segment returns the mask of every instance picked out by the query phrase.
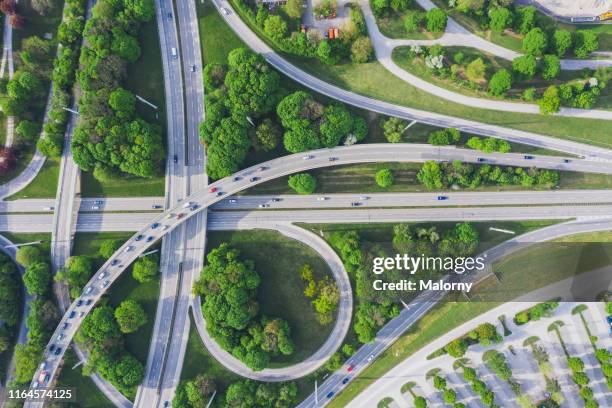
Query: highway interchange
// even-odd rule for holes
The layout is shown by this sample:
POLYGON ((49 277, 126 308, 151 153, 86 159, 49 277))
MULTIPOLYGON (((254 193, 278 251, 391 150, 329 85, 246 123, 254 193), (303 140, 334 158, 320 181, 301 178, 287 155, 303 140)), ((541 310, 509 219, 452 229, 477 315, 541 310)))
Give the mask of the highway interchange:
MULTIPOLYGON (((156 0, 156 8, 165 78, 169 145, 165 199, 147 198, 122 201, 78 198, 78 172, 70 158, 70 148, 63 155, 57 200, 52 204, 45 200, 0 203, 0 230, 21 231, 31 227, 53 232, 52 252, 55 266, 62 265, 69 254, 73 231, 132 230, 162 240, 162 286, 145 379, 135 402, 135 406, 161 406, 171 399, 179 379, 189 330, 188 307, 199 308, 199 300, 192 297, 190 289, 202 266, 206 229, 272 228, 300 235, 290 222, 374 222, 443 219, 557 219, 576 218, 580 220, 541 230, 542 240, 577 232, 609 228, 610 194, 606 191, 574 192, 570 191, 485 193, 426 193, 383 196, 369 194, 367 199, 349 194, 311 197, 312 202, 305 206, 295 197, 247 197, 227 198, 251 186, 295 172, 341 164, 376 162, 412 162, 457 160, 498 164, 611 174, 612 151, 565 140, 465 120, 384 103, 336 88, 301 71, 274 53, 245 26, 234 13, 222 14, 236 32, 254 49, 263 53, 270 64, 295 80, 330 97, 373 111, 439 126, 452 126, 471 133, 496 137, 577 155, 585 159, 548 156, 527 157, 521 154, 485 154, 469 150, 418 145, 361 145, 328 149, 288 156, 249 168, 210 185, 223 193, 220 197, 206 189, 205 156, 198 139, 198 126, 203 117, 203 97, 200 48, 194 2, 180 2, 171 12, 168 0, 156 0), (399 208, 387 210, 378 207, 411 207, 448 205, 442 214, 434 208, 399 208), (530 204, 575 203, 570 205, 524 208, 519 205, 530 204), (352 202, 362 202, 365 209, 330 210, 347 206, 352 202), (180 60, 174 60, 169 52, 174 43, 180 50, 180 60), (476 203, 501 207, 454 208, 476 203), (151 228, 153 222, 168 225, 168 229, 151 228), (208 206, 214 208, 207 219, 206 215, 208 206), (175 215, 180 213, 186 214, 179 220, 175 215), (179 264, 184 268, 179 279, 179 264), (290 211, 306 207, 307 211, 290 211), (437 200, 441 194, 449 198, 437 200), (263 204, 271 208, 258 208, 263 204)), ((87 313, 132 261, 152 244, 131 239, 105 263, 88 284, 94 304, 78 309, 87 313), (102 288, 98 278, 100 271, 110 271, 108 281, 102 288), (129 245, 136 247, 126 253, 129 245)), ((378 355, 392 339, 420 317, 437 299, 425 293, 419 303, 404 312, 380 332, 387 340, 366 345, 353 357, 358 366, 365 365, 372 354, 378 355)), ((336 339, 308 365, 290 368, 279 377, 263 377, 265 372, 252 378, 274 380, 296 378, 317 368, 340 343, 336 339)), ((54 378, 60 359, 83 318, 68 319, 66 313, 52 338, 56 338, 62 324, 68 322, 62 353, 51 361, 47 368, 54 378)), ((341 386, 333 381, 334 373, 321 389, 337 390, 341 386)), ((348 327, 349 319, 338 319, 337 326, 348 327)), ((119 406, 130 406, 124 399, 112 401, 119 406)), ((220 360, 228 368, 230 358, 220 360)), ((309 399, 300 406, 313 406, 309 399)), ((202 324, 197 328, 203 338, 202 324)), ((214 2, 217 7, 230 5, 214 2)), ((97 384, 103 389, 109 384, 97 384)))

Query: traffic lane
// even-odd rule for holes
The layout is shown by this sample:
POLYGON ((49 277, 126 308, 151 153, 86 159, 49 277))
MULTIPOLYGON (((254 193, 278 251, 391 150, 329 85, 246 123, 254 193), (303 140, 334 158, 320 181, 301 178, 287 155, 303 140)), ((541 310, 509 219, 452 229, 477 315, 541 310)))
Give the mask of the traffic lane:
POLYGON ((612 189, 608 190, 563 190, 541 191, 477 191, 452 192, 445 191, 431 192, 364 193, 360 194, 354 193, 313 194, 308 196, 300 195, 242 195, 229 197, 212 206, 212 210, 259 209, 312 208, 332 208, 351 207, 353 203, 357 203, 361 206, 373 207, 424 206, 489 205, 515 205, 568 203, 588 204, 601 203, 612 203, 612 189))

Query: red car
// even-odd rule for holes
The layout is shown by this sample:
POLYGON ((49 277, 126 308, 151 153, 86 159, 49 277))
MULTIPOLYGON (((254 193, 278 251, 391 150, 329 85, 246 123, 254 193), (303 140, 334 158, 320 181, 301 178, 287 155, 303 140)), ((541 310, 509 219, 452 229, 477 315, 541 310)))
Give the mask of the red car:
POLYGON ((347 368, 347 372, 352 372, 354 367, 353 365, 349 365, 347 368))
POLYGON ((184 213, 180 213, 177 215, 177 219, 179 219, 183 218, 185 214, 184 213))
POLYGON ((208 190, 212 193, 216 192, 217 191, 217 187, 213 187, 208 190))

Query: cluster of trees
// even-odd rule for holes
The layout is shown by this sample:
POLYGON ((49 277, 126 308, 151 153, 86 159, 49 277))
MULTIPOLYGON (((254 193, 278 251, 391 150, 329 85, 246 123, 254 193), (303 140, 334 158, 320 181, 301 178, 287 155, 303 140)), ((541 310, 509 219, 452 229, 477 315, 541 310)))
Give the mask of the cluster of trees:
MULTIPOLYGON (((360 63, 369 61, 373 54, 372 46, 368 36, 364 17, 358 5, 348 4, 349 10, 349 20, 340 29, 338 38, 328 39, 315 27, 305 30, 300 29, 300 19, 303 8, 303 0, 291 0, 283 7, 285 12, 276 14, 265 5, 261 4, 255 9, 245 2, 241 0, 236 2, 236 6, 252 25, 256 26, 282 51, 300 56, 315 57, 325 64, 335 64, 344 59, 350 58, 353 62, 360 63)), ((320 11, 325 15, 330 15, 334 10, 334 4, 330 1, 324 4, 320 11)))
MULTIPOLYGON (((242 380, 230 384, 225 392, 217 392, 212 407, 219 407, 264 407, 287 408, 295 405, 298 392, 297 385, 293 383, 273 383, 257 382, 250 380, 242 380)), ((172 408, 197 408, 206 407, 213 393, 219 390, 212 376, 201 374, 192 379, 181 383, 177 389, 172 404, 172 408)))
POLYGON ((388 142, 393 143, 398 143, 402 141, 402 136, 408 124, 406 121, 396 117, 388 117, 390 118, 380 120, 380 126, 383 130, 383 133, 388 142))
POLYGON ((510 382, 512 378, 512 372, 510 368, 507 363, 506 358, 504 354, 496 350, 489 350, 483 354, 483 361, 489 369, 499 377, 502 381, 510 382))
POLYGON ((474 136, 474 137, 469 138, 466 144, 469 147, 473 149, 482 151, 486 153, 498 152, 505 153, 510 152, 511 148, 510 143, 505 140, 492 137, 482 138, 474 136))
MULTIPOLYGON (((62 108, 71 106, 71 92, 79 62, 79 57, 82 40, 82 35, 85 22, 86 0, 66 0, 64 8, 62 22, 58 28, 58 48, 51 77, 53 84, 51 105, 48 115, 48 119, 43 127, 44 132, 42 137, 37 141, 37 146, 43 155, 53 157, 60 157, 63 147, 64 136, 69 118, 69 113, 62 108)), ((42 4, 45 1, 37 0, 41 5, 41 10, 46 9, 42 4)))
POLYGON ((128 64, 136 61, 140 56, 141 51, 137 36, 141 24, 154 18, 154 8, 152 0, 129 1, 99 0, 92 10, 92 17, 87 21, 84 31, 85 43, 80 56, 80 69, 77 75, 82 94, 79 100, 80 121, 74 132, 71 149, 76 163, 85 171, 92 171, 96 178, 103 181, 116 177, 123 173, 139 177, 151 177, 160 173, 163 167, 164 151, 161 129, 158 125, 149 123, 136 115, 135 108, 136 98, 132 93, 121 86, 126 78, 128 64))
POLYGON ((132 277, 137 281, 141 283, 150 282, 158 278, 160 272, 159 261, 159 256, 156 254, 152 254, 147 256, 139 258, 137 261, 135 261, 132 267, 132 277))
POLYGON ((452 357, 458 358, 463 357, 470 345, 477 344, 487 346, 493 343, 498 343, 502 341, 502 337, 497 332, 495 326, 490 323, 483 323, 478 326, 467 334, 461 337, 454 339, 443 347, 443 351, 447 353, 452 357))
MULTIPOLYGON (((26 21, 24 17, 17 12, 17 7, 16 0, 2 0, 0 3, 0 10, 6 17, 4 18, 9 18, 9 22, 12 28, 19 29, 24 28, 26 21)), ((36 0, 31 3, 33 8, 38 11, 38 9, 35 4, 45 0, 36 0)))
POLYGON ((0 328, 0 353, 7 350, 15 333, 19 317, 19 308, 22 300, 21 295, 19 273, 15 265, 9 257, 0 252, 0 321, 2 321, 0 328))
POLYGON ((265 61, 262 56, 240 47, 229 53, 227 65, 209 64, 204 69, 204 81, 207 92, 206 118, 200 127, 201 138, 208 151, 207 172, 213 178, 221 178, 237 172, 251 147, 257 150, 268 151, 276 149, 282 137, 284 148, 292 153, 324 147, 334 147, 342 141, 346 144, 356 143, 367 135, 367 125, 364 119, 353 115, 341 104, 324 105, 305 92, 297 92, 284 96, 285 92, 280 86, 279 76, 265 61), (277 122, 278 117, 282 127, 277 122))
POLYGON ((426 255, 438 254, 444 256, 464 257, 474 254, 479 244, 479 234, 475 227, 469 223, 466 222, 457 224, 452 228, 440 233, 435 226, 412 228, 407 224, 399 224, 393 227, 393 248, 400 253, 414 253, 426 255))
POLYGON ((488 407, 494 407, 495 394, 489 389, 484 381, 480 380, 480 377, 474 368, 465 366, 463 366, 463 370, 462 375, 465 381, 469 383, 473 391, 479 396, 481 401, 488 407))
POLYGON ((28 330, 27 340, 25 344, 17 345, 15 349, 16 381, 22 384, 30 382, 40 360, 44 349, 60 319, 61 315, 53 300, 51 291, 52 277, 48 256, 42 252, 38 246, 25 246, 18 249, 16 256, 16 261, 25 268, 23 279, 27 292, 36 298, 30 303, 30 307, 27 317, 24 316, 28 330))
POLYGON ((457 405, 464 405, 461 403, 456 403, 457 397, 456 391, 451 388, 449 388, 446 379, 442 377, 436 373, 433 377, 433 382, 434 388, 442 392, 442 398, 445 403, 451 406, 459 408, 457 405))
POLYGON ((550 315, 559 305, 557 301, 551 301, 547 302, 540 303, 532 307, 517 313, 514 317, 514 322, 518 325, 522 325, 527 323, 531 321, 537 321, 544 317, 550 316, 550 315))
POLYGON ((277 106, 277 114, 286 130, 283 137, 284 147, 289 151, 293 153, 325 147, 336 147, 342 140, 346 144, 351 144, 364 139, 368 131, 367 124, 363 117, 352 115, 343 104, 331 104, 326 106, 316 101, 308 92, 298 91, 284 97, 277 106))
POLYGON ((530 187, 553 188, 559 183, 559 173, 555 171, 542 169, 530 168, 492 166, 487 164, 483 165, 474 165, 458 161, 439 163, 432 160, 424 163, 421 169, 417 174, 417 178, 427 189, 444 189, 454 186, 469 188, 476 188, 482 185, 520 185, 524 187, 530 187))
POLYGON ((316 189, 317 182, 315 177, 308 173, 300 173, 289 176, 288 180, 288 184, 290 188, 291 188, 299 194, 306 195, 314 193, 316 189))
POLYGON ((594 106, 606 85, 612 74, 612 70, 608 68, 603 68, 596 71, 595 75, 583 80, 576 80, 565 83, 558 86, 552 85, 545 90, 538 102, 541 112, 545 114, 558 112, 561 106, 569 106, 575 108, 590 109, 594 106))
POLYGON ((261 146, 261 150, 273 150, 277 146, 279 130, 277 125, 269 118, 264 117, 273 111, 281 96, 279 76, 265 61, 262 56, 244 48, 236 48, 229 53, 227 66, 218 64, 208 64, 204 70, 204 81, 207 92, 206 117, 200 126, 200 136, 208 152, 207 174, 214 179, 222 178, 237 171, 244 160, 252 142, 247 129, 254 120, 263 119, 257 126, 253 136, 257 141, 254 146, 261 146))
MULTIPOLYGON (((585 365, 583 360, 578 357, 568 357, 567 360, 568 366, 572 372, 572 376, 571 377, 574 383, 578 386, 580 395, 584 401, 584 406, 590 408, 597 408, 599 405, 595 399, 593 391, 589 386, 589 378, 585 372, 585 365)), ((608 353, 608 359, 609 357, 609 351, 608 353)), ((604 351, 608 351, 604 349, 604 351)))
POLYGON ((315 310, 317 319, 321 325, 326 325, 332 322, 340 299, 340 293, 334 280, 327 276, 317 281, 314 276, 314 272, 311 266, 307 264, 300 270, 300 275, 304 283, 304 295, 312 300, 311 302, 315 310))
POLYGON ((539 16, 534 6, 515 7, 510 0, 453 0, 452 5, 458 10, 469 15, 477 20, 482 29, 490 28, 492 31, 499 32, 510 30, 517 34, 524 36, 523 47, 526 52, 540 55, 547 50, 551 53, 560 57, 572 50, 577 57, 584 58, 598 48, 597 34, 590 30, 577 30, 573 33, 563 29, 558 29, 539 16))
POLYGON ((289 355, 293 353, 294 347, 287 322, 282 319, 259 314, 259 306, 256 299, 260 278, 252 261, 240 259, 239 252, 225 243, 210 252, 207 256, 207 262, 198 281, 194 285, 193 292, 203 297, 202 308, 209 333, 222 347, 254 370, 261 370, 267 366, 272 356, 280 354, 289 355))
POLYGON ((125 349, 123 336, 122 325, 129 321, 144 318, 136 311, 123 307, 123 302, 121 306, 115 310, 107 304, 102 304, 95 307, 93 311, 85 317, 75 338, 79 343, 87 345, 90 354, 83 372, 89 373, 95 371, 112 384, 122 393, 129 398, 134 398, 138 386, 144 378, 144 367, 141 362, 125 349))
POLYGON ((448 18, 445 12, 438 8, 431 9, 426 12, 421 12, 420 10, 410 9, 411 0, 373 0, 371 3, 372 10, 375 16, 379 18, 387 17, 392 13, 404 13, 404 25, 407 32, 412 33, 424 29, 433 33, 440 33, 444 31, 446 27, 448 18))

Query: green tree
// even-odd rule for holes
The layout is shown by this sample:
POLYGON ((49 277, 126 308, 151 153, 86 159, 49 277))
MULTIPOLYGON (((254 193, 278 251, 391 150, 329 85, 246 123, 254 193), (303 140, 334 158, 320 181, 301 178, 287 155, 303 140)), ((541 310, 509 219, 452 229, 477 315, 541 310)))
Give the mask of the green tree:
POLYGON ((253 147, 257 150, 264 151, 269 151, 273 150, 278 146, 282 133, 281 129, 271 118, 265 118, 257 127, 254 133, 254 137, 252 140, 253 147))
POLYGON ((43 256, 40 250, 37 246, 29 245, 27 246, 22 246, 17 250, 16 255, 16 261, 22 266, 26 267, 32 264, 40 262, 43 260, 43 256))
POLYGON ((287 25, 280 15, 271 15, 267 17, 264 23, 264 31, 266 35, 273 39, 277 41, 285 37, 287 32, 287 25))
POLYGON ((111 50, 122 58, 132 63, 137 61, 141 54, 141 49, 137 38, 127 33, 120 27, 114 27, 112 30, 112 35, 111 50))
POLYGON ((414 241, 412 236, 412 232, 409 224, 399 223, 401 224, 396 224, 393 228, 393 238, 392 240, 393 248, 400 252, 408 253, 412 249, 414 245, 414 241))
POLYGON ((375 176, 375 180, 377 185, 383 188, 387 188, 391 186, 393 183, 393 174, 391 170, 389 169, 382 169, 377 172, 375 176))
POLYGON ((17 344, 15 347, 15 379, 17 383, 27 384, 32 380, 38 364, 42 357, 42 350, 35 346, 30 344, 17 344))
POLYGON ((23 276, 23 280, 28 293, 32 295, 42 295, 46 293, 50 286, 52 276, 49 264, 44 262, 38 262, 36 263, 32 263, 28 265, 23 276))
POLYGON ((531 6, 525 7, 519 7, 516 9, 518 18, 515 20, 516 26, 516 30, 521 34, 526 34, 534 28, 536 20, 536 11, 535 7, 531 6))
POLYGON ((428 143, 436 146, 440 146, 454 144, 458 143, 460 139, 460 133, 458 129, 454 128, 448 128, 435 131, 430 133, 428 137, 428 143))
POLYGON ((529 31, 525 36, 523 40, 522 47, 525 52, 531 55, 538 56, 542 55, 547 46, 547 38, 545 33, 541 29, 537 27, 529 31))
POLYGON ((563 29, 559 29, 554 31, 553 37, 552 42, 553 40, 553 45, 557 56, 561 57, 565 55, 567 51, 572 47, 573 41, 571 32, 563 29))
POLYGON ((511 11, 507 8, 494 8, 489 10, 490 25, 491 29, 497 32, 501 32, 512 25, 513 16, 511 11))
POLYGON ((453 404, 456 400, 456 393, 454 390, 450 389, 445 389, 443 392, 443 398, 446 404, 453 404))
POLYGON ((372 0, 371 5, 373 13, 375 16, 380 17, 387 15, 389 11, 389 1, 391 0, 372 0))
POLYGON ((548 114, 558 112, 560 108, 560 104, 559 91, 557 87, 551 84, 545 91, 542 97, 538 102, 540 108, 540 112, 544 114, 548 114))
POLYGON ((38 138, 41 128, 40 124, 27 120, 21 120, 15 129, 15 132, 19 135, 19 139, 25 143, 32 143, 38 138))
POLYGON ((45 16, 49 14, 57 5, 58 4, 56 0, 32 0, 31 3, 31 7, 39 14, 43 16, 45 16))
POLYGON ((560 62, 559 58, 555 55, 545 55, 542 59, 542 75, 543 79, 547 80, 551 80, 557 77, 560 71, 560 62))
POLYGON ((444 184, 442 180, 442 171, 439 164, 434 161, 426 161, 423 165, 417 174, 417 178, 426 188, 431 189, 440 189, 444 187, 444 184))
POLYGON ((108 259, 120 248, 122 244, 122 240, 112 239, 104 239, 100 245, 99 253, 104 259, 108 259))
POLYGON ((505 69, 501 69, 494 74, 489 81, 488 88, 489 86, 489 91, 492 95, 499 96, 504 95, 512 86, 512 75, 505 69))
POLYGON ((393 117, 381 121, 381 125, 385 138, 391 143, 397 143, 401 142, 403 132, 407 125, 407 122, 399 118, 393 117))
POLYGON ((304 1, 302 0, 288 0, 285 6, 285 10, 287 14, 290 18, 297 19, 301 17, 303 9, 304 1))
POLYGON ((468 64, 465 72, 468 79, 473 82, 477 82, 484 79, 485 75, 486 67, 484 62, 481 58, 477 58, 468 64))
POLYGON ((128 299, 129 300, 122 301, 115 311, 114 315, 122 333, 132 333, 136 331, 141 327, 147 323, 148 319, 147 314, 139 303, 134 300, 128 299))
POLYGON ((415 408, 426 408, 428 407, 427 402, 425 398, 421 396, 415 396, 414 399, 415 408))
POLYGON ((205 65, 203 72, 204 85, 207 91, 211 92, 223 85, 227 70, 225 66, 221 64, 214 63, 210 63, 205 65))
POLYGON ((527 79, 531 79, 535 75, 537 68, 537 59, 532 55, 524 55, 514 59, 512 62, 512 67, 513 71, 523 78, 527 79))
POLYGON ((584 363, 580 358, 576 357, 571 357, 567 359, 568 365, 569 368, 574 372, 583 372, 585 367, 584 363))
POLYGON ((433 8, 426 12, 425 17, 427 30, 435 33, 442 32, 445 30, 447 23, 447 17, 446 13, 442 10, 438 8, 433 8))
POLYGON ((444 349, 451 357, 458 358, 463 356, 467 350, 468 346, 467 342, 463 338, 459 338, 453 340, 444 347, 444 349))
POLYGON ((576 30, 574 38, 574 51, 575 55, 579 58, 585 58, 589 56, 592 52, 596 51, 599 47, 598 39, 597 35, 594 31, 590 30, 576 30))
POLYGON ((288 183, 289 187, 290 187, 299 194, 307 195, 313 193, 316 189, 316 178, 308 173, 299 173, 288 177, 288 183))
POLYGON ((110 107, 115 111, 118 117, 123 118, 131 118, 135 112, 135 108, 136 98, 132 92, 119 87, 110 93, 108 102, 110 107))
POLYGON ((424 18, 423 13, 415 10, 410 10, 406 12, 404 19, 404 26, 405 30, 409 33, 413 33, 418 31, 424 18))
POLYGON ((434 388, 438 390, 442 390, 446 389, 447 385, 447 380, 442 377, 438 376, 440 375, 435 375, 433 379, 434 387, 434 388))
POLYGON ((356 63, 363 63, 367 62, 371 59, 373 52, 372 44, 369 37, 364 36, 360 36, 355 40, 351 46, 351 60, 356 63))
POLYGON ((155 255, 150 255, 138 259, 134 264, 132 270, 132 277, 139 282, 143 283, 146 282, 150 282, 157 278, 159 274, 159 258, 155 255))
POLYGON ((333 65, 337 63, 340 59, 339 55, 332 47, 329 40, 324 40, 319 43, 316 52, 316 54, 319 60, 324 63, 329 65, 333 65))

